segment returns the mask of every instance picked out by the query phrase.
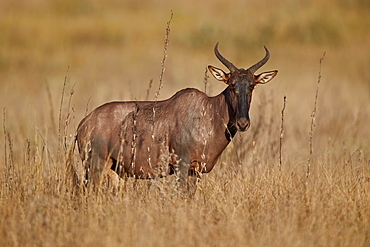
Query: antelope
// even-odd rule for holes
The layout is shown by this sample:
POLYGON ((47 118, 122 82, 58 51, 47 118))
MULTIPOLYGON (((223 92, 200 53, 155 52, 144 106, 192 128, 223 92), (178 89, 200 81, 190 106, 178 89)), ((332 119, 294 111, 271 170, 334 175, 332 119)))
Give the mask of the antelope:
POLYGON ((162 101, 127 101, 106 103, 95 109, 80 122, 77 131, 77 141, 79 150, 86 172, 85 179, 96 186, 100 184, 105 174, 122 177, 126 176, 141 179, 149 179, 157 177, 163 177, 173 174, 178 175, 180 186, 188 189, 196 187, 197 176, 201 173, 209 173, 213 168, 220 155, 238 131, 245 132, 250 126, 249 110, 254 88, 257 84, 264 84, 272 80, 278 74, 277 70, 265 72, 255 75, 255 72, 269 60, 270 54, 266 46, 264 58, 247 69, 238 68, 220 54, 217 43, 214 48, 215 57, 229 70, 229 74, 219 68, 209 65, 208 70, 216 80, 224 82, 227 86, 221 93, 211 98, 199 90, 192 88, 187 88, 179 91, 170 98, 162 101))

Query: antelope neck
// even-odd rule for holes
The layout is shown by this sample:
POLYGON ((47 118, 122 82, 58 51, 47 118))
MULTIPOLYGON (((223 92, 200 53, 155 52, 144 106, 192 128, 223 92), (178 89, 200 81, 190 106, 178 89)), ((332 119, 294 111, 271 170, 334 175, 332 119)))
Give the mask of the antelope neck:
POLYGON ((227 124, 227 128, 225 131, 225 135, 226 139, 230 142, 231 140, 235 135, 237 131, 237 128, 235 127, 236 115, 235 111, 233 108, 231 101, 231 95, 230 88, 228 87, 221 93, 224 95, 225 99, 228 109, 229 120, 227 124))

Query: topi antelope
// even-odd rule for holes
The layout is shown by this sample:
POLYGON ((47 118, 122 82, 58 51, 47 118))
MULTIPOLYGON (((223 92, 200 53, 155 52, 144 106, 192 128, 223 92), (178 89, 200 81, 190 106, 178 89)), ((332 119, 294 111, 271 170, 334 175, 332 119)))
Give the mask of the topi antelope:
POLYGON ((246 131, 250 126, 249 112, 253 89, 258 84, 265 84, 276 76, 277 70, 266 72, 256 75, 255 72, 267 62, 270 55, 268 50, 265 46, 265 57, 248 69, 239 69, 220 54, 217 43, 214 49, 215 55, 227 68, 231 72, 227 73, 221 69, 208 65, 209 72, 218 80, 228 85, 218 96, 210 97, 196 89, 189 88, 181 90, 167 100, 159 101, 141 101, 113 102, 107 103, 95 109, 80 122, 77 131, 77 139, 79 150, 86 172, 86 181, 96 186, 100 184, 105 174, 122 177, 126 176, 145 179, 177 174, 179 179, 181 188, 196 188, 197 174, 202 173, 207 173, 212 170, 218 158, 234 136, 237 131, 246 131))

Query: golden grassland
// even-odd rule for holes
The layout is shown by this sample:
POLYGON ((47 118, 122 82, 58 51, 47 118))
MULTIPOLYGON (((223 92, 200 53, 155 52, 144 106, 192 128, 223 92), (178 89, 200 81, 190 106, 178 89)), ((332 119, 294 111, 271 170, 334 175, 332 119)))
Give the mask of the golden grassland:
MULTIPOLYGON (((0 146, 0 246, 308 246, 370 246, 370 54, 369 45, 370 6, 367 1, 334 0, 322 1, 265 0, 261 1, 187 1, 182 3, 174 1, 44 1, 0 1, 0 105, 2 109, 2 132, 0 146), (271 59, 261 70, 279 69, 279 75, 270 83, 256 88, 251 108, 251 128, 245 133, 238 133, 211 173, 203 175, 193 199, 184 200, 177 196, 172 177, 147 182, 128 179, 125 187, 116 195, 104 190, 98 195, 73 195, 65 163, 77 124, 87 112, 107 101, 145 99, 149 90, 149 98, 153 98, 157 89, 163 54, 163 36, 172 9, 173 15, 163 85, 159 99, 169 98, 176 91, 186 87, 196 87, 212 95, 218 94, 225 86, 209 77, 206 89, 203 81, 206 64, 222 67, 213 54, 213 46, 220 41, 220 52, 240 67, 247 67, 264 56, 263 44, 271 51, 271 59), (324 51, 318 97, 315 101, 321 59, 324 51), (287 99, 282 123, 283 97, 287 99), (311 174, 305 176, 309 164, 311 174), (314 147, 310 156, 310 144, 314 147), (317 107, 312 117, 315 102, 317 107)), ((72 160, 80 162, 76 151, 72 160)))

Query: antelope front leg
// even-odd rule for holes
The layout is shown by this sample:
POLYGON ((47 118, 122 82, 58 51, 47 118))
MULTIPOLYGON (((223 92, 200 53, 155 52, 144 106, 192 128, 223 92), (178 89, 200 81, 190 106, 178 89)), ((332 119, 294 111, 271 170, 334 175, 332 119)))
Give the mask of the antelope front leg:
POLYGON ((180 192, 184 195, 188 196, 190 198, 194 197, 196 191, 197 185, 197 178, 198 180, 197 174, 192 171, 190 171, 190 164, 184 161, 180 161, 178 165, 178 172, 177 176, 178 182, 178 188, 180 192))
POLYGON ((188 194, 190 198, 193 198, 196 192, 197 187, 197 183, 198 177, 195 175, 189 175, 188 178, 187 184, 187 188, 188 194))
POLYGON ((190 164, 182 160, 180 160, 178 164, 178 168, 176 176, 177 176, 177 183, 178 189, 183 195, 187 194, 188 186, 188 176, 189 172, 190 164))

